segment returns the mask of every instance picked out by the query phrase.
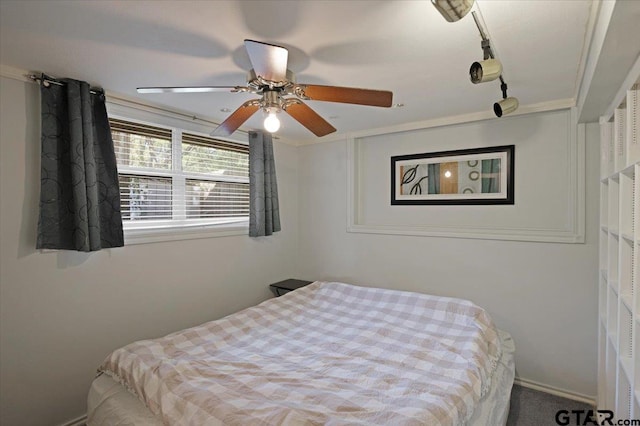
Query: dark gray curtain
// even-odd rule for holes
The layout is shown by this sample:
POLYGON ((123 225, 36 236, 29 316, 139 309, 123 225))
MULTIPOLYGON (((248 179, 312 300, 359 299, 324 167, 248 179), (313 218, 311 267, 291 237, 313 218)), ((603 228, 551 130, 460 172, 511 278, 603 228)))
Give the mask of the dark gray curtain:
MULTIPOLYGON (((60 84, 41 85, 41 185, 37 248, 74 250, 86 252, 124 245, 120 207, 120 198, 115 154, 106 111, 104 93, 92 93, 88 83, 69 79, 57 80, 60 84)), ((44 76, 42 81, 54 80, 44 76)))
POLYGON ((278 195, 272 139, 271 134, 260 132, 249 132, 249 167, 250 189, 250 211, 249 236, 254 237, 270 235, 281 230, 279 212, 278 195))

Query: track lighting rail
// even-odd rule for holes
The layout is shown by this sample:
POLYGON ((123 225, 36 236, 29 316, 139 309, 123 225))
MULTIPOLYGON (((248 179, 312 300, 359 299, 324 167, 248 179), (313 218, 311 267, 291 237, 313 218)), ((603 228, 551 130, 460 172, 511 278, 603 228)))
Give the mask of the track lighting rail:
POLYGON ((494 112, 499 117, 514 111, 518 106, 518 100, 512 97, 508 97, 508 86, 502 75, 502 65, 496 58, 491 46, 490 41, 486 33, 481 24, 476 11, 472 11, 472 15, 481 37, 481 47, 483 51, 484 62, 474 62, 470 70, 471 80, 474 84, 487 81, 493 81, 496 77, 496 73, 500 81, 500 87, 502 94, 502 100, 494 104, 494 112))
MULTIPOLYGON (((496 116, 501 117, 514 111, 518 108, 519 103, 516 97, 508 97, 507 91, 508 87, 502 75, 502 65, 498 59, 496 59, 490 43, 489 38, 481 23, 478 15, 479 9, 471 13, 482 39, 481 46, 483 53, 484 61, 473 62, 469 71, 471 83, 475 84, 487 82, 499 79, 502 95, 502 99, 494 103, 493 109, 496 116)), ((463 18, 474 6, 474 0, 431 0, 432 4, 448 22, 456 22, 463 18)))
MULTIPOLYGON (((481 46, 483 50, 485 60, 490 59, 495 59, 495 56, 492 50, 490 45, 490 41, 481 25, 477 15, 477 11, 472 11, 472 15, 475 23, 479 31, 480 35, 482 39, 481 46)), ((501 90, 503 94, 503 99, 507 97, 507 85, 501 73, 499 77, 501 84, 501 90)))

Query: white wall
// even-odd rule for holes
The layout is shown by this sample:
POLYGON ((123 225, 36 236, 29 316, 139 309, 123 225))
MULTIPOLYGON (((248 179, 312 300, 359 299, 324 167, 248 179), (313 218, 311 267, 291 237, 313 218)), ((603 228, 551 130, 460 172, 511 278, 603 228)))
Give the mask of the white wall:
POLYGON ((39 189, 39 99, 38 86, 2 77, 0 81, 0 371, 1 414, 0 425, 54 425, 84 415, 87 392, 97 367, 111 350, 138 339, 159 336, 186 327, 221 317, 270 297, 269 283, 292 277, 296 261, 298 208, 297 193, 297 148, 276 142, 275 147, 283 231, 269 238, 251 239, 247 236, 226 237, 137 245, 87 254, 68 252, 39 252, 35 250, 39 189))
MULTIPOLYGON (((586 244, 557 244, 347 233, 346 141, 330 142, 297 148, 275 143, 283 231, 269 238, 227 237, 128 246, 87 255, 64 252, 38 253, 34 247, 37 219, 39 184, 39 98, 36 85, 0 77, 0 362, 1 424, 40 425, 59 424, 84 414, 87 391, 96 368, 110 350, 137 339, 158 336, 231 313, 270 297, 267 284, 286 278, 331 279, 359 284, 381 286, 468 298, 487 308, 498 325, 512 333, 517 343, 516 365, 520 377, 586 395, 595 395, 597 285, 598 131, 594 125, 587 131, 586 244)), ((459 125, 437 130, 452 140, 459 138, 459 125)), ((391 138, 386 142, 403 151, 402 143, 391 138)), ((493 144, 485 133, 479 143, 493 144)))
MULTIPOLYGON (((335 280, 357 284, 402 289, 470 299, 488 310, 499 327, 511 332, 516 344, 516 370, 520 378, 591 397, 596 395, 596 348, 598 252, 597 239, 599 143, 597 126, 588 125, 586 142, 586 244, 567 244, 369 234, 347 232, 347 141, 338 141, 301 147, 299 152, 300 190, 299 274, 301 278, 335 280)), ((374 143, 386 145, 395 152, 411 153, 441 150, 443 143, 459 144, 466 125, 439 128, 422 134, 422 150, 415 151, 415 139, 390 135, 374 143), (437 134, 439 138, 428 140, 431 134, 437 134)), ((475 146, 499 145, 509 138, 516 144, 516 169, 534 171, 532 165, 545 163, 544 154, 533 149, 522 149, 522 135, 517 133, 476 132, 475 146), (518 151, 529 154, 519 158, 518 151)), ((547 137, 554 124, 533 115, 516 117, 523 129, 533 129, 538 138, 547 137)), ((424 223, 428 225, 431 209, 447 212, 448 206, 399 206, 411 220, 418 221, 420 211, 424 211, 424 223)), ((375 212, 363 213, 363 217, 383 221, 394 218, 381 209, 375 212)), ((545 209, 565 209, 567 205, 553 205, 557 191, 551 191, 545 209)), ((528 205, 527 191, 519 192, 516 178, 516 204, 528 205)), ((488 210, 511 209, 515 206, 476 206, 480 217, 488 210)), ((534 224, 539 218, 527 216, 537 214, 523 209, 521 222, 534 224)), ((381 158, 378 170, 389 169, 389 157, 381 158)), ((520 175, 521 184, 541 177, 520 175)), ((385 183, 380 189, 388 201, 389 184, 385 183)), ((547 219, 553 221, 559 219, 552 214, 547 219)), ((366 193, 362 204, 367 208, 366 193)), ((558 136, 561 144, 564 132, 558 136)), ((542 184, 550 184, 542 178, 542 184)))

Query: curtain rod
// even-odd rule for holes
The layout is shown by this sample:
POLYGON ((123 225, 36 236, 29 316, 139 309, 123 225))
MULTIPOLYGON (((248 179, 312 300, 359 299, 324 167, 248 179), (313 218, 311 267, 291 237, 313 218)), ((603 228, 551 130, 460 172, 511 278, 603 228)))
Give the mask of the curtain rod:
MULTIPOLYGON (((52 84, 65 87, 66 83, 58 81, 51 77, 47 77, 44 73, 39 76, 35 74, 30 74, 26 76, 35 82, 44 86, 48 87, 52 84)), ((90 89, 90 94, 104 94, 104 91, 101 89, 90 89)))
MULTIPOLYGON (((116 101, 120 101, 120 105, 126 106, 130 104, 134 104, 161 111, 191 119, 194 121, 199 121, 217 126, 220 124, 212 121, 200 118, 195 115, 187 114, 156 106, 151 106, 144 103, 118 97, 118 96, 109 95, 109 99, 115 99, 116 101)), ((39 75, 35 74, 27 74, 26 77, 31 80, 39 84, 41 83, 46 87, 51 84, 62 86, 66 84, 58 81, 51 77, 48 77, 44 74, 39 75)), ((95 94, 104 94, 104 91, 101 92, 90 89, 90 93, 95 94)), ((248 135, 249 131, 239 130, 239 129, 235 131, 248 135)), ((279 139, 279 137, 273 135, 273 139, 279 139)), ((113 103, 119 103, 117 102, 110 101, 113 103)))
MULTIPOLYGON (((142 102, 138 102, 133 100, 117 97, 118 96, 109 95, 108 98, 110 103, 125 106, 131 106, 132 104, 142 106, 140 107, 150 108, 157 111, 161 111, 175 116, 179 116, 190 119, 193 121, 201 121, 201 122, 217 126, 220 124, 215 122, 198 117, 197 116, 179 112, 169 109, 156 106, 151 106, 142 102)), ((235 131, 245 134, 249 133, 248 131, 240 130, 235 131)), ((274 136, 274 140, 278 138, 274 136)))

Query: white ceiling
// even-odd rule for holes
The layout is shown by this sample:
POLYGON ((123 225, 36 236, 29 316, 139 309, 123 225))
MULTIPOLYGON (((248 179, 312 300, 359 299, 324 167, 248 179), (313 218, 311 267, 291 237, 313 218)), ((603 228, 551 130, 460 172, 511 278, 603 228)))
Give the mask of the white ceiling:
MULTIPOLYGON (((252 39, 285 46, 289 49, 289 68, 297 74, 297 82, 392 90, 395 102, 404 104, 403 108, 380 108, 311 101, 309 105, 343 133, 489 110, 501 95, 498 81, 474 86, 467 78, 471 62, 482 59, 479 35, 471 15, 456 23, 447 23, 427 0, 417 1, 32 1, 4 0, 0 1, 0 64, 88 81, 109 91, 223 121, 229 113, 219 111, 224 107, 233 110, 254 95, 223 93, 137 95, 136 86, 245 85, 249 61, 243 46, 243 39, 252 39)), ((592 0, 478 0, 494 50, 504 66, 504 76, 509 85, 509 95, 519 97, 521 106, 575 98, 589 19, 592 0)), ((299 142, 317 139, 309 131, 287 116, 279 133, 284 138, 299 142)), ((258 113, 243 128, 260 128, 262 119, 258 113)))

